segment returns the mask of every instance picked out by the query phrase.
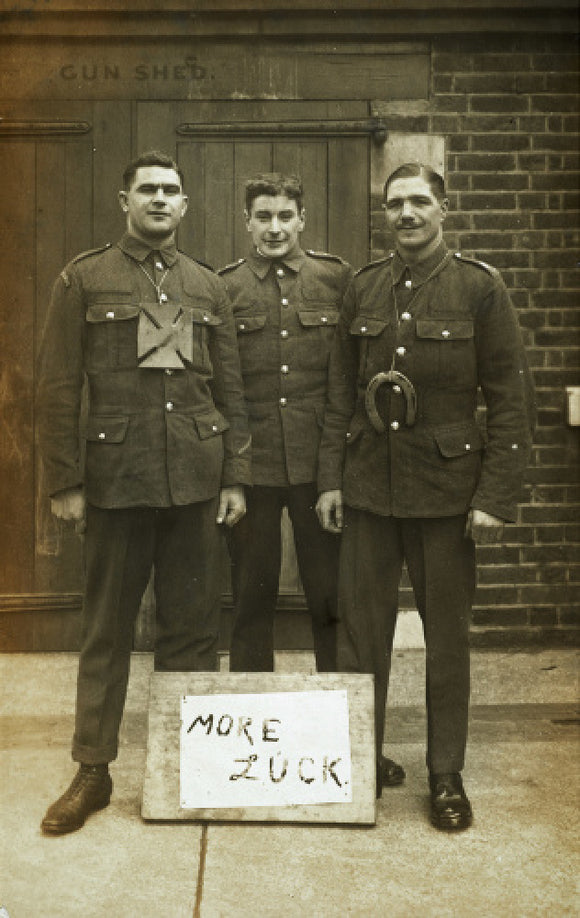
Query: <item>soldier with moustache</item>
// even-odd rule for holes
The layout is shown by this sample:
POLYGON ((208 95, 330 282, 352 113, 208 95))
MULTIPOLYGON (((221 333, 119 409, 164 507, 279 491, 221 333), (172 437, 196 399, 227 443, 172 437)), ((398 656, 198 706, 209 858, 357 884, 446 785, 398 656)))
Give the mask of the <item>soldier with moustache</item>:
POLYGON ((245 222, 253 246, 249 255, 219 272, 226 281, 234 311, 244 388, 252 438, 252 487, 247 494, 247 514, 229 535, 235 612, 230 652, 230 669, 236 671, 272 671, 274 667, 274 618, 279 586, 281 558, 281 514, 286 506, 292 524, 298 564, 312 623, 317 670, 334 671, 336 667, 336 601, 339 540, 321 529, 315 510, 318 448, 323 425, 329 353, 343 296, 353 271, 340 257, 301 249, 299 238, 305 226, 302 185, 298 176, 268 173, 254 176, 245 187, 245 222))
POLYGON ((515 310, 498 272, 486 264, 449 251, 443 240, 443 224, 449 208, 442 177, 427 166, 405 163, 388 178, 385 187, 386 221, 396 240, 396 252, 358 272, 346 295, 332 353, 325 427, 320 453, 318 513, 326 530, 342 533, 339 591, 339 669, 374 674, 378 797, 383 785, 381 767, 386 697, 402 564, 406 562, 424 632, 426 648, 427 754, 432 824, 439 829, 462 830, 472 823, 472 809, 462 783, 467 737, 470 682, 469 624, 476 579, 475 542, 500 539, 504 523, 516 519, 516 506, 530 450, 531 385, 515 310), (487 405, 484 429, 475 420, 479 392, 487 405))
POLYGON ((45 477, 54 516, 85 528, 85 584, 72 757, 80 766, 68 790, 48 810, 41 825, 45 834, 63 834, 80 828, 89 814, 109 804, 112 787, 108 764, 117 757, 119 728, 125 701, 135 619, 153 568, 156 605, 155 669, 167 671, 216 670, 220 615, 222 543, 219 524, 234 525, 244 514, 244 486, 250 483, 250 443, 233 318, 223 280, 176 249, 175 232, 187 209, 182 171, 170 157, 152 150, 127 165, 119 201, 126 218, 126 232, 117 244, 80 255, 66 266, 55 283, 40 354, 38 405, 45 477), (88 391, 88 409, 81 450, 79 430, 84 385, 88 391))

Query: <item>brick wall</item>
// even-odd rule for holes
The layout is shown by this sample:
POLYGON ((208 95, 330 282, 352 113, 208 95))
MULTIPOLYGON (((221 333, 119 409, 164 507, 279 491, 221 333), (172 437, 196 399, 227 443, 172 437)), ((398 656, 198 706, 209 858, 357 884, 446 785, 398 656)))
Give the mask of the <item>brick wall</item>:
MULTIPOLYGON (((533 457, 516 525, 507 527, 503 543, 479 549, 479 586, 474 615, 474 641, 513 641, 515 628, 525 641, 571 641, 578 635, 580 548, 579 428, 570 428, 566 421, 565 386, 580 384, 578 338, 579 325, 578 266, 579 239, 578 60, 573 39, 524 35, 518 38, 433 39, 432 48, 431 98, 427 106, 409 107, 409 113, 386 116, 389 131, 436 133, 445 137, 447 178, 451 211, 445 225, 447 243, 454 249, 479 257, 499 268, 517 307, 537 387, 538 421, 533 457)), ((388 245, 378 200, 373 219, 373 246, 378 256, 388 245)))

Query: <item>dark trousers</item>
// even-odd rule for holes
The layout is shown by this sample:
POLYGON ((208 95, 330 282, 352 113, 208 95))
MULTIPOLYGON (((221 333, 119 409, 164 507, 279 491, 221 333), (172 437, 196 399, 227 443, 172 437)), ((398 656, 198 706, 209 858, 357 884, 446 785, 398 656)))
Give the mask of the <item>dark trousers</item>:
POLYGON ((72 753, 75 760, 87 764, 108 763, 117 756, 118 734, 125 701, 135 623, 142 597, 153 568, 156 614, 155 669, 166 671, 216 670, 221 595, 220 574, 223 544, 216 521, 217 499, 187 506, 156 510, 150 509, 104 510, 88 506, 85 542, 85 595, 82 623, 82 641, 78 675, 75 730, 72 753))
POLYGON ((469 628, 475 584, 475 554, 473 540, 464 536, 465 516, 434 519, 398 519, 347 508, 340 557, 338 663, 341 671, 372 673, 375 678, 375 721, 377 753, 381 753, 384 735, 385 708, 393 639, 398 608, 398 591, 403 562, 406 562, 424 632, 426 651, 426 695, 428 724, 427 765, 431 773, 459 772, 463 768, 467 738, 470 679, 469 652, 469 628))
POLYGON ((235 671, 274 671, 274 617, 278 594, 281 559, 281 511, 286 506, 292 523, 299 570, 309 611, 311 616, 317 671, 336 671, 336 617, 339 539, 322 529, 315 512, 317 489, 313 483, 284 488, 256 486, 247 491, 247 514, 229 533, 235 613, 230 653, 230 670, 235 671))

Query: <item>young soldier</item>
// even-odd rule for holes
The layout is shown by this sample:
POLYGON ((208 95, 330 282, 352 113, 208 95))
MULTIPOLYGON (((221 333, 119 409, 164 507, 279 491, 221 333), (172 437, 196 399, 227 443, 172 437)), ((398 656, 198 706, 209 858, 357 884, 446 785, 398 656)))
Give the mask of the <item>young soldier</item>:
POLYGON ((118 244, 80 255, 64 269, 55 284, 41 351, 38 402, 45 467, 53 514, 85 527, 85 591, 72 756, 81 765, 69 789, 48 811, 41 826, 46 833, 61 834, 80 828, 89 814, 108 805, 112 786, 107 764, 115 758, 128 678, 134 623, 153 566, 155 570, 156 624, 155 667, 159 670, 216 670, 221 588, 219 580, 221 549, 218 523, 234 524, 244 513, 243 484, 249 484, 249 439, 234 326, 225 286, 217 276, 176 250, 175 231, 187 209, 181 170, 169 157, 153 151, 128 164, 119 198, 128 225, 118 244), (86 381, 89 395, 85 461, 79 446, 80 395, 86 381))

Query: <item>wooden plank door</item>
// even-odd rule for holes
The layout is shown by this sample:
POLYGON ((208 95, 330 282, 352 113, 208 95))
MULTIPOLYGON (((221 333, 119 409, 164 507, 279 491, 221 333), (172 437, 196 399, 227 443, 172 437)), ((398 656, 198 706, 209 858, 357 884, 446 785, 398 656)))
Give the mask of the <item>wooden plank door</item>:
MULTIPOLYGON (((243 191, 245 179, 260 171, 294 172, 301 176, 305 191, 306 228, 302 236, 302 246, 341 255, 357 267, 369 260, 369 136, 340 136, 340 117, 360 117, 367 110, 358 103, 345 106, 340 104, 254 103, 177 103, 171 104, 145 103, 138 106, 137 135, 140 150, 158 147, 174 154, 183 170, 190 203, 188 212, 179 230, 179 246, 191 255, 218 268, 247 253, 248 238, 243 217, 243 191), (321 126, 315 136, 290 128, 294 121, 304 122, 316 118, 321 126), (264 126, 259 137, 253 136, 252 123, 257 119, 264 126), (324 120, 332 117, 333 132, 325 135, 324 120), (284 127, 284 136, 278 138, 276 125, 284 127), (272 123, 272 133, 268 136, 267 123, 272 123), (212 126, 205 135, 203 124, 212 126)), ((283 523, 283 555, 280 588, 280 604, 288 609, 305 607, 294 549, 290 522, 286 517, 283 523)), ((151 639, 151 626, 142 616, 137 639, 148 645, 151 639)), ((224 584, 227 593, 227 564, 224 560, 224 584)))
POLYGON ((121 223, 115 211, 115 198, 123 165, 130 154, 128 106, 122 103, 24 103, 0 105, 0 169, 5 186, 0 223, 0 269, 2 280, 0 303, 0 507, 0 642, 3 649, 33 650, 72 649, 76 640, 77 617, 69 613, 80 606, 82 542, 69 525, 55 523, 51 516, 42 481, 42 470, 36 454, 34 406, 35 360, 52 284, 66 262, 78 253, 117 235, 121 223))

